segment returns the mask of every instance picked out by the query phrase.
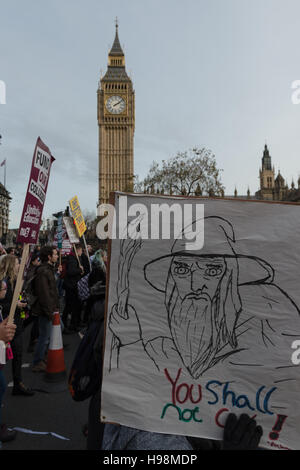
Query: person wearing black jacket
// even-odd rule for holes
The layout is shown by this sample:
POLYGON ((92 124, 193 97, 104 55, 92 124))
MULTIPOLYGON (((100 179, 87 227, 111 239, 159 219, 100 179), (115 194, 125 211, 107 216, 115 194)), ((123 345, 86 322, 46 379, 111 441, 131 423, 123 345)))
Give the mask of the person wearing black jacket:
POLYGON ((39 253, 36 252, 32 254, 29 267, 24 281, 23 287, 23 291, 26 299, 28 303, 29 317, 24 320, 24 329, 32 324, 29 343, 28 347, 27 352, 34 352, 34 348, 39 336, 38 316, 32 314, 32 307, 35 301, 36 296, 33 295, 31 291, 31 286, 33 284, 38 266, 40 266, 40 262, 39 253))
POLYGON ((52 247, 46 246, 41 249, 40 255, 40 259, 42 263, 37 269, 34 281, 34 289, 37 299, 32 308, 32 312, 34 315, 38 315, 39 329, 39 336, 34 355, 32 372, 42 372, 46 370, 46 364, 44 360, 47 345, 49 341, 51 329, 53 313, 59 309, 59 299, 55 276, 55 267, 58 257, 57 250, 52 247))
MULTIPOLYGON (((98 332, 94 347, 94 355, 98 370, 100 375, 99 380, 100 385, 102 381, 102 359, 104 332, 105 295, 106 289, 106 276, 101 267, 95 266, 93 269, 89 279, 90 295, 86 305, 88 322, 88 329, 96 328, 98 332)), ((104 423, 100 423, 101 393, 101 384, 95 394, 90 398, 87 431, 87 450, 101 450, 102 439, 104 430, 104 423)))
POLYGON ((71 315, 70 330, 78 331, 80 323, 81 317, 81 311, 82 305, 81 301, 78 296, 78 288, 77 286, 78 282, 84 274, 84 269, 82 265, 81 254, 82 256, 82 248, 80 245, 76 245, 75 247, 77 254, 73 252, 68 256, 66 268, 66 274, 64 279, 65 299, 65 307, 62 319, 65 326, 67 326, 68 313, 71 315))
POLYGON ((81 263, 84 270, 84 276, 91 272, 91 267, 89 259, 86 253, 82 250, 81 259, 81 263))

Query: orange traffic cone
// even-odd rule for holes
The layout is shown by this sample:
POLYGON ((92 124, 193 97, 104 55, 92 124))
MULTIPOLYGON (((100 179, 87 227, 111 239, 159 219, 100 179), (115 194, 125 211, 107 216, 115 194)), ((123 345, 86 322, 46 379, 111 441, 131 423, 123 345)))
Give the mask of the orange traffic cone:
POLYGON ((46 371, 45 380, 51 382, 57 382, 63 380, 66 376, 66 370, 64 358, 62 335, 60 321, 60 317, 59 312, 54 312, 53 317, 52 327, 48 352, 47 359, 47 364, 46 371))

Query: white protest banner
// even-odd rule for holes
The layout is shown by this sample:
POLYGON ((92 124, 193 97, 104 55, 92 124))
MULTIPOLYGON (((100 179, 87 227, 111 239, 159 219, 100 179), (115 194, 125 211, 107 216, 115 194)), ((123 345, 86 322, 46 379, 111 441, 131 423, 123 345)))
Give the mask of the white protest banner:
POLYGON ((65 226, 69 240, 71 244, 75 244, 79 243, 79 239, 77 233, 72 217, 63 217, 63 222, 65 226))
MULTIPOLYGON (((300 370, 300 301, 299 280, 300 258, 300 205, 226 199, 179 198, 130 194, 127 198, 129 233, 143 234, 143 239, 135 237, 111 240, 106 313, 106 333, 103 378, 101 420, 148 431, 194 436, 222 440, 224 422, 230 412, 237 414, 248 413, 263 428, 262 447, 269 449, 300 449, 300 409, 299 392, 300 370), (151 218, 164 204, 164 217, 158 220, 166 220, 166 209, 174 204, 181 208, 182 227, 177 234, 173 233, 175 217, 170 217, 170 238, 151 239, 151 227, 158 223, 151 218), (201 248, 190 249, 192 236, 201 238, 201 231, 205 241, 201 248), (204 213, 200 220, 196 219, 196 208, 204 205, 204 213)), ((115 193, 116 224, 118 229, 120 193, 115 193)))

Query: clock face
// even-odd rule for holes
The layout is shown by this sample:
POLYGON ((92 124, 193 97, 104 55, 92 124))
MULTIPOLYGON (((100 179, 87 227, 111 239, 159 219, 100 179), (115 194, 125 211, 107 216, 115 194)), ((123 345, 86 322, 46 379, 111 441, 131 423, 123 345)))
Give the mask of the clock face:
POLYGON ((122 113, 125 109, 126 108, 126 104, 125 100, 121 97, 116 95, 109 97, 106 102, 106 108, 110 113, 114 114, 118 114, 122 113))

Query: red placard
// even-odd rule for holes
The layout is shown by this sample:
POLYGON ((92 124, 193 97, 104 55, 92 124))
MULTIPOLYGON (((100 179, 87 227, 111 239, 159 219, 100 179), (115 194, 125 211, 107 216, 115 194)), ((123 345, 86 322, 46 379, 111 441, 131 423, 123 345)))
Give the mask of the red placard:
POLYGON ((38 236, 40 228, 44 204, 47 190, 51 167, 55 159, 52 155, 48 147, 44 144, 42 140, 38 137, 34 153, 28 187, 26 196, 21 220, 17 240, 18 243, 36 244, 38 240, 38 236))

